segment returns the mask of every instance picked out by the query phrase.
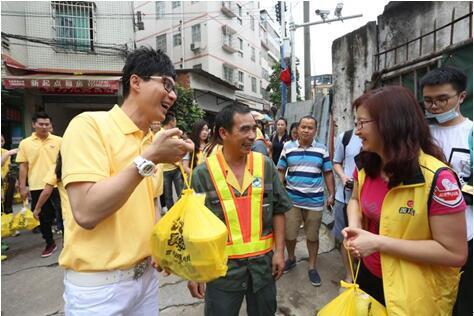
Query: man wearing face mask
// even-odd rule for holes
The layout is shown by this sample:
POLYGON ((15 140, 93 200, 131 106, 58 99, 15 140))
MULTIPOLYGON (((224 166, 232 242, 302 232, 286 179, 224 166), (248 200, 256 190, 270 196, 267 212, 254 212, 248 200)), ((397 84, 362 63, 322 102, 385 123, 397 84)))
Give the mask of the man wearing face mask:
MULTIPOLYGON (((430 122, 431 133, 443 151, 448 162, 456 172, 462 185, 468 184, 472 186, 472 167, 469 148, 472 148, 473 122, 460 113, 460 106, 466 98, 467 76, 461 71, 453 67, 442 67, 431 71, 422 78, 421 85, 423 92, 426 117, 430 122)), ((453 315, 472 315, 473 298, 472 249, 473 226, 472 207, 472 188, 469 195, 467 188, 463 187, 464 196, 467 204, 466 215, 468 250, 468 258, 462 271, 457 300, 453 310, 453 315)), ((446 203, 450 203, 446 195, 442 195, 446 192, 438 192, 441 198, 445 197, 446 203)))

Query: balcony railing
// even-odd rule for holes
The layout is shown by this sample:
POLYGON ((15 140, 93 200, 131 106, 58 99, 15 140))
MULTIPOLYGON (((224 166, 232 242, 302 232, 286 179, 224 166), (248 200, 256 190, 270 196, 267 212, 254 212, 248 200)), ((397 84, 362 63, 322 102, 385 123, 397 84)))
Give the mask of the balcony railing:
POLYGON ((228 17, 232 18, 237 16, 236 12, 234 10, 236 9, 234 4, 233 1, 222 1, 221 11, 228 17))

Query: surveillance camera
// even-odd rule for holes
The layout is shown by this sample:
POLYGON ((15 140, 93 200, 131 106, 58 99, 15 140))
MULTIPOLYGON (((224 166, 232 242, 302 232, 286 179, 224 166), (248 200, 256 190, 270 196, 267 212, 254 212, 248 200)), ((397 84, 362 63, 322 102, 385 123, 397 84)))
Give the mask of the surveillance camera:
POLYGON ((318 15, 323 16, 321 15, 326 15, 326 16, 330 14, 330 11, 328 10, 322 10, 319 9, 315 10, 315 13, 318 15))
POLYGON ((334 11, 334 15, 340 18, 342 14, 341 14, 343 6, 343 3, 338 3, 336 6, 336 7, 334 11))

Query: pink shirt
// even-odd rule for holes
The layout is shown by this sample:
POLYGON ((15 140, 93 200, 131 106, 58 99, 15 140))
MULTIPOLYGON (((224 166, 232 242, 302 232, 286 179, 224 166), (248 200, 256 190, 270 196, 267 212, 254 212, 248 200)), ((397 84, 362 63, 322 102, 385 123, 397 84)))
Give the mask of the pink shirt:
MULTIPOLYGON (((433 198, 429 210, 429 216, 450 214, 465 211, 466 205, 454 174, 449 170, 442 170, 438 176, 435 189, 433 193, 433 198)), ((388 183, 379 176, 375 178, 366 177, 361 191, 360 204, 363 214, 368 220, 368 231, 375 234, 379 234, 379 226, 381 211, 381 206, 386 195, 389 190, 388 183)), ((363 263, 371 273, 380 278, 382 277, 381 261, 379 251, 363 258, 363 263)), ((354 175, 354 179, 358 182, 358 172, 355 168, 354 175)))

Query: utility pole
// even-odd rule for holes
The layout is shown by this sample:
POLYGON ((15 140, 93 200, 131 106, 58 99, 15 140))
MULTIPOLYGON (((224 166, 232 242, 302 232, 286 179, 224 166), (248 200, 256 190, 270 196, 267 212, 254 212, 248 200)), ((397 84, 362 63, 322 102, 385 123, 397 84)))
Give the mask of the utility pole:
MULTIPOLYGON (((341 14, 343 3, 338 3, 334 12, 337 18, 331 19, 326 19, 331 12, 327 10, 316 10, 316 14, 320 15, 323 21, 311 22, 306 22, 306 5, 308 5, 308 16, 309 14, 309 1, 304 1, 304 15, 305 23, 301 24, 295 24, 293 18, 291 4, 290 7, 290 22, 289 26, 291 46, 291 65, 292 65, 291 69, 295 76, 295 81, 292 81, 291 88, 292 93, 291 98, 291 102, 296 102, 296 76, 295 61, 296 57, 294 53, 295 40, 294 39, 294 33, 297 28, 305 27, 305 50, 304 54, 305 60, 305 96, 307 100, 311 93, 311 77, 310 54, 310 47, 309 43, 310 41, 306 39, 306 30, 309 26, 333 22, 340 21, 342 22, 349 19, 361 17, 364 15, 360 14, 343 17, 341 14), (293 90, 295 92, 293 95, 293 90)), ((309 36, 309 30, 308 33, 309 36)))
POLYGON ((289 3, 290 13, 290 31, 291 53, 291 70, 293 77, 292 75, 291 88, 291 103, 296 102, 297 98, 296 85, 296 65, 295 52, 295 48, 294 41, 295 43, 294 35, 294 31, 291 31, 291 25, 294 25, 294 21, 292 7, 291 3, 289 3))
MULTIPOLYGON (((283 1, 279 1, 277 5, 277 20, 280 19, 280 31, 281 35, 280 40, 280 56, 281 54, 280 65, 281 69, 286 69, 285 55, 284 40, 286 36, 286 29, 285 25, 286 21, 285 8, 285 4, 283 1)), ((286 108, 287 100, 287 87, 285 83, 281 81, 281 116, 284 116, 286 108)))
MULTIPOLYGON (((304 83, 305 90, 305 100, 312 100, 311 81, 311 58, 310 54, 311 49, 310 34, 310 27, 305 25, 304 30, 304 56, 305 64, 304 62, 305 84, 304 83)), ((303 8, 304 22, 307 23, 309 22, 310 2, 305 0, 303 3, 303 8)), ((295 73, 296 75, 296 70, 295 73)))

